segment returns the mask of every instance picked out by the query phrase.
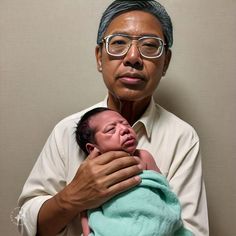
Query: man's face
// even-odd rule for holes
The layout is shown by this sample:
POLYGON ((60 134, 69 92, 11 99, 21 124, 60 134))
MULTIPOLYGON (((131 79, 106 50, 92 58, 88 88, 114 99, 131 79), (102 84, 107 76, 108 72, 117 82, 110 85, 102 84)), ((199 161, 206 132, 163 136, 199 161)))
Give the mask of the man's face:
POLYGON ((110 151, 122 150, 132 154, 135 150, 137 145, 136 134, 132 128, 129 124, 119 113, 112 111, 104 111, 97 114, 89 120, 90 128, 95 129, 95 136, 96 146, 100 151, 102 153, 110 151))
MULTIPOLYGON (((104 43, 102 49, 97 48, 96 53, 98 66, 102 72, 104 81, 108 89, 110 95, 117 97, 121 100, 132 101, 139 101, 151 97, 159 83, 164 71, 167 70, 171 53, 168 53, 164 50, 161 57, 153 59, 148 59, 141 56, 137 47, 137 44, 133 43, 126 55, 119 57, 110 56, 106 52, 104 43)), ((132 36, 139 36, 150 35, 159 37, 164 40, 164 37, 161 25, 156 17, 148 13, 140 11, 129 11, 131 12, 124 13, 114 18, 110 24, 104 36, 110 35, 116 33, 120 33, 132 36)))

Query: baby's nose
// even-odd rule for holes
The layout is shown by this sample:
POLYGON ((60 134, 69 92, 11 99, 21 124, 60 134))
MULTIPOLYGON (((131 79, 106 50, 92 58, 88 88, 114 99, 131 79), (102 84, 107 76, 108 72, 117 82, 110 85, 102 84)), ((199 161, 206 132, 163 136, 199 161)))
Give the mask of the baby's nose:
POLYGON ((121 125, 121 132, 120 130, 121 135, 124 135, 129 133, 129 130, 127 126, 121 125))

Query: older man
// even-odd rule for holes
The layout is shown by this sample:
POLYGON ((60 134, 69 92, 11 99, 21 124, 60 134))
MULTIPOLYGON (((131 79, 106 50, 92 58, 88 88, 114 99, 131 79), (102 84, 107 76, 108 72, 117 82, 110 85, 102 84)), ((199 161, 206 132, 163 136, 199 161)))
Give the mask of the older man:
MULTIPOLYGON (((182 217, 185 227, 198 236, 203 235, 208 235, 208 222, 205 190, 202 175, 201 158, 199 150, 199 138, 192 127, 155 103, 152 96, 162 77, 166 73, 171 58, 172 32, 171 20, 163 7, 154 0, 117 0, 112 3, 103 14, 99 27, 96 51, 97 66, 103 77, 108 93, 106 99, 92 107, 105 106, 121 113, 133 127, 137 134, 140 148, 148 150, 154 157, 157 165, 166 177, 172 189, 177 195, 182 207, 182 217)), ((62 120, 53 130, 25 185, 19 200, 24 216, 24 223, 20 229, 23 235, 68 235, 73 236, 81 233, 79 216, 82 211, 97 207, 119 193, 138 185, 141 181, 138 175, 142 170, 137 159, 131 158, 126 152, 118 151, 111 151, 94 158, 99 155, 96 151, 92 152, 85 161, 83 152, 78 149, 73 135, 75 126, 87 109, 62 120)))

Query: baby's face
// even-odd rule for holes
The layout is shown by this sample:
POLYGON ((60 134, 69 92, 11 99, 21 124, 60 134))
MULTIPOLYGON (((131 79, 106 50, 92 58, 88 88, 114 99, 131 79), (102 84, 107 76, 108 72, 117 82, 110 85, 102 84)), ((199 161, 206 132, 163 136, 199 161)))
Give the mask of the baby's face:
POLYGON ((127 120, 122 117, 119 113, 112 111, 105 111, 96 115, 90 119, 90 126, 95 129, 95 134, 96 146, 100 151, 102 153, 109 151, 122 150, 127 152, 131 154, 135 151, 137 144, 137 139, 136 134, 132 128, 127 121, 127 120))

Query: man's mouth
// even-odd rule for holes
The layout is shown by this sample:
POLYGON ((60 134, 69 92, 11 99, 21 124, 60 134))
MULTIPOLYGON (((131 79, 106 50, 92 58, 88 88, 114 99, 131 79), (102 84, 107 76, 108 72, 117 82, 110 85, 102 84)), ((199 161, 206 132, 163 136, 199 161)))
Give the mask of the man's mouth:
POLYGON ((142 83, 146 80, 144 76, 140 74, 136 73, 125 73, 123 74, 122 74, 117 77, 119 81, 120 81, 125 84, 133 85, 137 85, 142 83))

